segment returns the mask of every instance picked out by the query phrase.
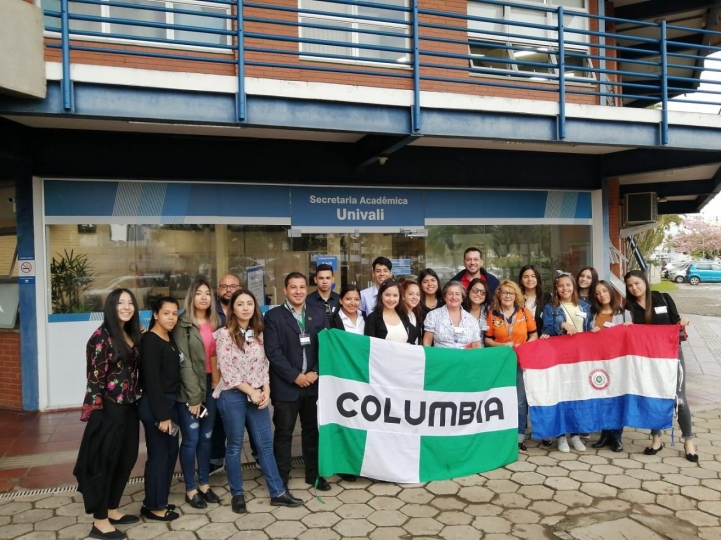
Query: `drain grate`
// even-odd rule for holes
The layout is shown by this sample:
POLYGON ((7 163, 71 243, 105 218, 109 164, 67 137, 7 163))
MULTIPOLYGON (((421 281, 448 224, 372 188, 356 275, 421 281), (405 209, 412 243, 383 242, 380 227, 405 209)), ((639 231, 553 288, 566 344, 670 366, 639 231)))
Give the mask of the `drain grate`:
MULTIPOLYGON (((68 485, 54 488, 49 488, 30 490, 25 490, 21 489, 16 491, 12 491, 4 493, 0 493, 0 501, 11 499, 18 499, 40 495, 54 495, 68 493, 77 493, 77 485, 68 485)), ((241 465, 241 470, 248 470, 259 469, 259 465, 255 463, 245 463, 241 465)), ((127 485, 136 485, 144 482, 144 477, 136 477, 129 480, 127 485)), ((296 457, 291 460, 292 465, 302 466, 304 463, 302 457, 296 457)), ((182 473, 175 473, 172 479, 182 480, 182 473)))

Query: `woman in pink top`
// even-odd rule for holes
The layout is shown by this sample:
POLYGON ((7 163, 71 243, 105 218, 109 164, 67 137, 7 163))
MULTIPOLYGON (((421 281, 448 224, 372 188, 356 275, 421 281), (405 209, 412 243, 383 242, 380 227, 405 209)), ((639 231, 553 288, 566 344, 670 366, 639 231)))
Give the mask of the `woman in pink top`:
POLYGON ((176 405, 182 436, 179 458, 186 486, 186 501, 194 508, 206 508, 208 502, 218 504, 221 499, 209 488, 209 480, 212 432, 217 410, 216 401, 211 394, 218 379, 211 374, 217 371, 214 332, 221 324, 216 310, 213 290, 205 277, 199 276, 191 283, 185 299, 185 310, 171 333, 180 353, 180 370, 181 382, 176 405), (199 482, 195 482, 196 458, 199 482))
POLYGON ((286 489, 280 476, 274 456, 270 416, 267 408, 270 402, 269 364, 264 351, 263 336, 264 324, 255 298, 251 292, 237 290, 231 298, 227 327, 216 331, 218 362, 221 378, 213 394, 218 400, 218 407, 227 438, 225 461, 228 481, 232 497, 231 507, 234 513, 245 513, 246 505, 243 492, 240 460, 244 431, 246 425, 258 453, 258 460, 271 496, 270 504, 274 506, 302 506, 302 500, 294 498, 286 489))

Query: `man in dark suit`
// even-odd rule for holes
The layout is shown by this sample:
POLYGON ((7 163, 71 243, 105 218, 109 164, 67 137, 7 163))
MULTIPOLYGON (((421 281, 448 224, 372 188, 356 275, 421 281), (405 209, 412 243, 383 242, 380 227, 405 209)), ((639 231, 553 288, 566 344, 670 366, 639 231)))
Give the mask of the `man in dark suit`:
POLYGON ((285 279, 284 293, 287 299, 284 304, 271 310, 265 315, 264 348, 270 364, 270 384, 273 407, 274 436, 274 454, 281 477, 287 487, 291 466, 291 443, 296 420, 300 416, 302 440, 302 451, 305 464, 305 482, 311 485, 317 484, 317 489, 323 491, 330 490, 330 486, 324 478, 318 476, 318 450, 319 440, 317 418, 318 378, 318 332, 330 326, 324 309, 306 303, 308 285, 306 277, 298 272, 292 272, 285 279))

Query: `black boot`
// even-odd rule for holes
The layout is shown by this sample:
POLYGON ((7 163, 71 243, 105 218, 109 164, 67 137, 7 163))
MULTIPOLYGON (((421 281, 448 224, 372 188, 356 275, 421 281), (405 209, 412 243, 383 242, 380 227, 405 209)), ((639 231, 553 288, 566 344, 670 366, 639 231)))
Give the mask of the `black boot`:
POLYGON ((247 509, 245 500, 244 495, 240 494, 242 495, 237 495, 232 497, 231 507, 233 512, 237 514, 241 514, 246 513, 247 509))
POLYGON ((623 446, 622 442, 620 438, 613 438, 610 444, 611 450, 616 453, 624 451, 623 450, 623 446))
POLYGON ((602 448, 610 444, 611 444, 612 440, 613 440, 606 431, 602 432, 601 436, 598 441, 592 444, 593 449, 594 448, 602 448))

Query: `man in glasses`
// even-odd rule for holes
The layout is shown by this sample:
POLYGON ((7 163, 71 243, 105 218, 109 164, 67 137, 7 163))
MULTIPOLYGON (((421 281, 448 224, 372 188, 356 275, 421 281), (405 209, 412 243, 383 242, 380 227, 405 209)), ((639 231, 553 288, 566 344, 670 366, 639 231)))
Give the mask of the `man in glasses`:
POLYGON ((500 281, 494 275, 487 272, 483 267, 483 256, 481 250, 476 247, 469 247, 464 252, 464 265, 465 269, 452 278, 453 281, 460 281, 466 290, 473 279, 478 278, 485 282, 488 288, 488 293, 489 297, 493 296, 500 281))
POLYGON ((221 278, 218 284, 216 309, 221 321, 221 326, 225 327, 227 317, 230 311, 230 301, 232 296, 241 286, 239 278, 229 273, 221 278))

